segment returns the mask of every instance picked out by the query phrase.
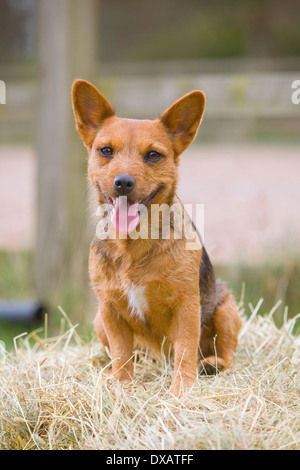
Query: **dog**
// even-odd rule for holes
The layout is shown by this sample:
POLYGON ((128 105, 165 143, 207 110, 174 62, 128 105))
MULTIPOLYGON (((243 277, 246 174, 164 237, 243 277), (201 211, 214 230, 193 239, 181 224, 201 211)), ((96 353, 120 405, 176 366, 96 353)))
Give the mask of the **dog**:
POLYGON ((158 352, 172 350, 174 357, 174 374, 170 391, 175 397, 194 385, 197 378, 197 365, 200 360, 201 373, 214 374, 230 365, 235 357, 241 321, 234 298, 223 282, 216 282, 213 268, 205 248, 197 234, 194 249, 187 249, 188 236, 178 237, 174 225, 175 214, 169 218, 169 237, 162 237, 163 224, 155 224, 154 236, 130 236, 141 224, 142 218, 148 222, 148 229, 143 231, 151 235, 149 225, 153 227, 153 214, 149 211, 153 206, 168 208, 175 204, 183 215, 184 209, 177 196, 179 157, 194 139, 201 121, 205 105, 205 94, 200 91, 193 91, 180 98, 155 120, 137 120, 117 117, 109 102, 91 83, 78 79, 73 83, 72 100, 77 130, 88 152, 88 177, 96 191, 99 204, 106 207, 105 218, 112 223, 107 233, 114 232, 115 236, 95 237, 90 246, 89 265, 90 279, 99 301, 98 312, 94 321, 94 328, 101 343, 110 350, 112 362, 112 373, 120 382, 134 379, 133 362, 133 352, 137 344, 152 348, 158 352))

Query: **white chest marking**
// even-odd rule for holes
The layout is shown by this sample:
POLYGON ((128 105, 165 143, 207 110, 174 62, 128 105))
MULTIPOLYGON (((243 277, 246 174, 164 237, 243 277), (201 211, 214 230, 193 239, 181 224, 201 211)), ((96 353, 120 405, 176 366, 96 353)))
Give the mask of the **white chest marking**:
POLYGON ((145 289, 145 286, 133 286, 128 289, 127 294, 129 305, 130 310, 131 308, 131 314, 133 315, 137 315, 140 320, 145 321, 145 319, 144 315, 148 309, 148 305, 147 300, 144 293, 145 289))

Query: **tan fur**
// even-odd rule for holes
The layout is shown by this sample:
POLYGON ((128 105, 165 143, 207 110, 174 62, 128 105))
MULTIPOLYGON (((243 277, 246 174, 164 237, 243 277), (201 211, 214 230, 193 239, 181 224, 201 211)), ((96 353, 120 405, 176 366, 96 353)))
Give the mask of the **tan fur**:
POLYGON ((228 292, 226 292, 226 297, 221 304, 217 306, 214 314, 207 325, 202 328, 200 346, 200 356, 202 368, 202 373, 207 374, 213 374, 224 369, 230 365, 234 359, 238 340, 238 334, 241 327, 241 321, 232 295, 228 292))
MULTIPOLYGON (((118 239, 99 240, 96 236, 90 247, 89 269, 91 281, 99 300, 99 308, 94 324, 99 340, 110 349, 112 360, 112 372, 120 381, 134 378, 132 354, 136 342, 150 346, 160 353, 162 346, 166 352, 171 348, 174 352, 174 378, 172 384, 172 394, 177 395, 186 387, 192 386, 195 381, 199 343, 204 352, 203 365, 207 371, 210 366, 220 369, 228 364, 233 358, 237 343, 237 336, 240 325, 237 310, 231 295, 226 291, 211 317, 202 329, 200 342, 201 318, 201 293, 199 289, 199 269, 203 249, 186 250, 186 239, 175 239, 173 231, 170 239, 118 239)), ((199 91, 192 92, 176 102, 156 121, 123 119, 116 117, 109 103, 90 83, 78 79, 73 85, 73 104, 78 130, 89 152, 88 175, 97 190, 100 204, 115 196, 113 181, 116 175, 125 173, 133 176, 137 184, 128 197, 133 201, 140 201, 159 188, 151 203, 172 205, 176 201, 179 155, 193 140, 201 120, 205 101, 203 93, 199 91), (155 163, 146 163, 144 157, 151 149, 160 152, 165 157, 155 163), (99 149, 108 146, 114 149, 114 157, 108 160, 99 155, 99 149)))

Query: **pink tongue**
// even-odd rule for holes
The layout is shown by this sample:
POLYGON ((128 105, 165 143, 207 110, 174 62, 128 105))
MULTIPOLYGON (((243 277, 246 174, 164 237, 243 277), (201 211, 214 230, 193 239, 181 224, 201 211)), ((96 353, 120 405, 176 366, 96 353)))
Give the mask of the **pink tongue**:
POLYGON ((116 202, 111 218, 111 220, 117 232, 121 234, 128 234, 135 229, 139 222, 138 203, 130 204, 127 200, 127 196, 121 196, 117 198, 116 202))

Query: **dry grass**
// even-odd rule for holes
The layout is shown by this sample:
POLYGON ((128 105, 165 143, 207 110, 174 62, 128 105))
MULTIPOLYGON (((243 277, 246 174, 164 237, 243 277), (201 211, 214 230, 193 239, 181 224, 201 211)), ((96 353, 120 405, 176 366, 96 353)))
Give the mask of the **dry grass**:
POLYGON ((285 319, 282 328, 277 328, 273 321, 274 308, 267 317, 257 316, 261 303, 259 302, 248 319, 244 318, 237 358, 232 369, 214 377, 200 377, 196 386, 180 399, 173 398, 168 394, 172 376, 172 366, 165 357, 154 359, 150 354, 140 353, 135 358, 136 381, 123 387, 113 379, 104 377, 101 366, 107 359, 106 351, 99 349, 99 343, 95 340, 85 345, 72 325, 65 333, 55 338, 47 338, 44 331, 37 331, 15 339, 15 352, 9 354, 0 348, 0 449, 176 449, 300 449, 299 414, 299 382, 300 338, 292 335, 295 320, 285 319))

